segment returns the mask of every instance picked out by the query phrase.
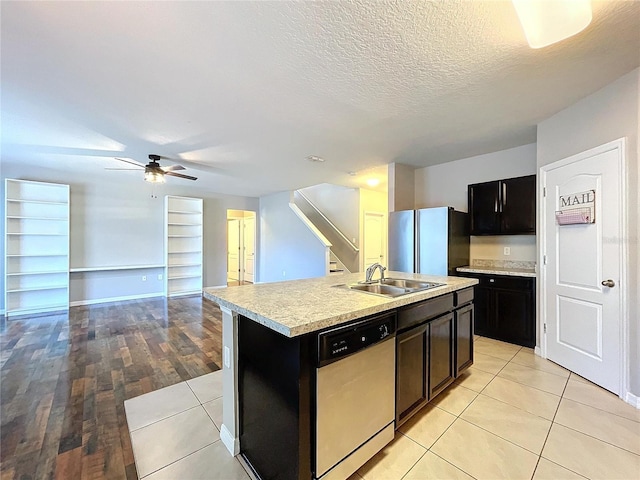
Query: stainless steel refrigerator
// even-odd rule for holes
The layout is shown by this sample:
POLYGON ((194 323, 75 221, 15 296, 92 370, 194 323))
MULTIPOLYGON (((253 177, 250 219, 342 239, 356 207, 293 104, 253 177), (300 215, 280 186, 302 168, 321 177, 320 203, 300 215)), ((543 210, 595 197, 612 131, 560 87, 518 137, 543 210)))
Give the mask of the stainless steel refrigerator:
POLYGON ((408 210, 389 213, 389 234, 388 238, 389 260, 388 270, 436 275, 455 275, 457 267, 469 265, 469 256, 470 242, 468 213, 456 211, 451 207, 439 207, 416 210, 408 210))

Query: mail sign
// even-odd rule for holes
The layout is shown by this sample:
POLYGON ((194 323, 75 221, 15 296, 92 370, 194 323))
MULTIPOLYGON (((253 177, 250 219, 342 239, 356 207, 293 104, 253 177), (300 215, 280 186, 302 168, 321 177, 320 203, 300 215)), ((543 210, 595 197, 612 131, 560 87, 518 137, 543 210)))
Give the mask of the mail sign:
POLYGON ((595 190, 590 190, 581 192, 568 195, 564 195, 559 197, 559 205, 560 209, 580 207, 587 206, 593 206, 595 199, 595 190))

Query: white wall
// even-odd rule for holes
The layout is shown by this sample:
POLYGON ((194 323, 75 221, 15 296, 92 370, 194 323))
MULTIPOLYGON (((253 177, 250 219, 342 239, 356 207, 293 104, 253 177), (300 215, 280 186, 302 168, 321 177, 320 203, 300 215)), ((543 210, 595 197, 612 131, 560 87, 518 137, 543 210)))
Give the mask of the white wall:
MULTIPOLYGON (((166 184, 153 186, 157 198, 151 198, 152 186, 141 179, 134 181, 124 177, 104 175, 99 179, 79 173, 32 165, 24 161, 7 161, 3 159, 1 166, 2 186, 6 177, 69 184, 71 194, 70 249, 70 264, 72 268, 132 265, 164 265, 163 251, 164 195, 177 195, 204 198, 204 227, 203 231, 204 253, 204 286, 226 285, 226 221, 227 209, 258 210, 258 199, 212 194, 195 182, 186 184, 183 180, 169 179, 166 184)), ((161 268, 112 272, 71 273, 69 299, 73 302, 92 302, 100 299, 135 296, 163 295, 163 282, 156 277, 163 272, 161 268), (147 276, 147 282, 142 282, 142 274, 147 276)), ((4 308, 4 297, 0 309, 4 308)))
MULTIPOLYGON (((481 155, 415 170, 415 202, 416 208, 451 206, 457 210, 467 212, 467 186, 471 184, 534 174, 536 173, 536 144, 531 144, 500 151, 481 155)), ((471 238, 470 259, 478 259, 532 261, 536 261, 536 235, 504 235, 502 236, 480 236, 471 238), (504 247, 511 247, 510 256, 504 256, 504 247)))
POLYGON ((360 233, 358 228, 359 214, 359 203, 360 201, 358 189, 329 184, 322 184, 302 189, 303 194, 348 238, 356 245, 360 245, 360 233))
POLYGON ((627 198, 629 235, 626 241, 630 257, 628 267, 629 277, 630 366, 630 390, 635 396, 640 396, 640 266, 639 256, 640 220, 640 194, 639 170, 640 154, 639 138, 640 122, 640 69, 635 69, 597 92, 538 124, 537 155, 539 167, 546 165, 622 137, 627 139, 627 198))
POLYGON ((391 163, 388 167, 388 212, 412 209, 416 208, 414 203, 415 199, 414 188, 414 173, 415 167, 407 165, 395 163, 391 163))
POLYGON ((327 266, 326 247, 296 215, 289 206, 290 195, 288 191, 261 197, 259 213, 260 235, 259 282, 271 282, 325 276, 327 266))

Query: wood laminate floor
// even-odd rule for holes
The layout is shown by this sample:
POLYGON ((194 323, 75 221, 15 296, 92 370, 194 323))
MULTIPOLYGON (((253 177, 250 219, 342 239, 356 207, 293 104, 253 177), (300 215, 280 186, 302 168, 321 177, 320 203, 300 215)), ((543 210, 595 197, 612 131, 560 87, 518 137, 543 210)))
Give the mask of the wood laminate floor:
POLYGON ((74 307, 67 312, 48 315, 2 319, 0 324, 1 378, 0 415, 1 419, 0 476, 3 480, 20 479, 137 479, 124 408, 124 400, 218 370, 220 365, 222 331, 221 312, 216 304, 200 297, 169 299, 160 298, 74 307))

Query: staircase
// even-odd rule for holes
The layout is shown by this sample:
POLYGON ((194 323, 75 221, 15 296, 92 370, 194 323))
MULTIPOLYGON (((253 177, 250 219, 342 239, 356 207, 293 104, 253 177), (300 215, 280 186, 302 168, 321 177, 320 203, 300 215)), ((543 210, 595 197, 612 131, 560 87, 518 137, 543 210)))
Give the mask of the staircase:
POLYGON ((350 241, 301 191, 297 190, 292 194, 292 202, 327 240, 331 243, 329 259, 329 273, 334 274, 346 272, 359 272, 359 248, 350 241))

